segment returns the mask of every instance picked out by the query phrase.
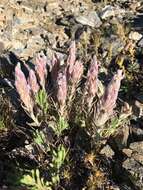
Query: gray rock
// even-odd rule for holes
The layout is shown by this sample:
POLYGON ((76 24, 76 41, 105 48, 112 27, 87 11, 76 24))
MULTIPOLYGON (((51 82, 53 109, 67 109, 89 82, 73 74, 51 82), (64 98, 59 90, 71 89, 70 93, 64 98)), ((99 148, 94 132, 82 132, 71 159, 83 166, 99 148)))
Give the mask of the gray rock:
POLYGON ((135 142, 130 144, 130 149, 131 149, 143 155, 143 141, 141 142, 135 142))
POLYGON ((132 128, 134 134, 138 136, 143 136, 143 129, 140 128, 135 126, 135 127, 132 128))
POLYGON ((113 158, 111 157, 115 154, 114 153, 113 151, 109 145, 105 145, 107 146, 104 146, 102 150, 101 149, 100 153, 106 155, 106 157, 111 158, 113 158))
POLYGON ((110 5, 108 5, 104 7, 101 12, 100 15, 102 19, 106 19, 112 16, 118 15, 122 16, 120 15, 125 13, 125 10, 120 8, 121 7, 114 7, 110 5))
POLYGON ((140 47, 143 47, 143 37, 138 43, 139 48, 140 47))
POLYGON ((143 185, 142 181, 143 177, 143 166, 139 163, 137 163, 139 162, 133 159, 134 158, 130 158, 126 160, 123 162, 123 167, 129 172, 131 176, 130 178, 133 184, 134 184, 140 188, 138 189, 143 189, 143 185))
POLYGON ((83 25, 86 25, 97 28, 101 26, 102 23, 99 17, 95 11, 91 11, 91 12, 85 15, 81 15, 76 17, 75 20, 79 23, 83 25))

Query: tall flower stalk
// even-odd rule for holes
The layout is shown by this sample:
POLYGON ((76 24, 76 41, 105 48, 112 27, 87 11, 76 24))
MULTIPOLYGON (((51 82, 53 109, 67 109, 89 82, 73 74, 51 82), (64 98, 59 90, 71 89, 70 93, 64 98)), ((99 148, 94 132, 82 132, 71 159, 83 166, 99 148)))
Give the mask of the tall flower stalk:
POLYGON ((69 55, 67 60, 67 64, 66 68, 67 72, 67 80, 69 83, 70 84, 69 89, 70 93, 69 94, 69 104, 71 104, 72 99, 75 94, 76 89, 79 82, 82 76, 84 68, 83 67, 83 63, 81 61, 77 60, 76 59, 76 46, 75 41, 72 41, 69 49, 69 55))
POLYGON ((91 109, 92 103, 95 96, 97 92, 98 88, 98 65, 96 56, 94 56, 91 63, 87 74, 87 78, 85 86, 84 95, 85 102, 88 107, 89 111, 91 109))
POLYGON ((35 80, 35 75, 33 75, 33 73, 29 75, 29 82, 27 82, 27 81, 24 74, 21 69, 20 64, 19 62, 15 68, 15 86, 22 102, 23 102, 24 106, 23 106, 25 110, 29 115, 34 122, 34 125, 38 126, 41 124, 37 121, 39 120, 35 117, 33 109, 34 109, 34 101, 32 97, 32 92, 34 92, 38 90, 37 88, 38 88, 36 81, 34 81, 32 81, 32 80, 34 76, 34 80, 35 80))
POLYGON ((40 88, 37 82, 37 79, 35 73, 31 68, 29 71, 28 83, 30 87, 32 92, 34 95, 38 93, 36 92, 38 92, 40 88))
POLYGON ((105 92, 101 98, 97 103, 95 110, 94 116, 94 122, 96 126, 100 126, 104 125, 109 118, 110 118, 114 111, 115 105, 116 107, 116 102, 118 95, 119 89, 121 84, 121 80, 122 80, 124 76, 121 69, 116 72, 118 73, 114 75, 111 81, 107 87, 105 91, 105 92))
POLYGON ((72 100, 72 99, 75 94, 76 89, 79 82, 82 76, 83 72, 83 66, 82 62, 78 61, 76 61, 73 67, 73 72, 72 70, 70 82, 71 84, 70 91, 70 95, 69 99, 72 100))
POLYGON ((56 54, 53 54, 51 62, 51 66, 50 71, 51 69, 51 76, 53 83, 57 80, 58 72, 60 68, 60 62, 56 54))
POLYGON ((36 58, 35 66, 35 70, 38 76, 40 85, 41 85, 44 90, 45 88, 45 86, 47 74, 47 67, 46 69, 47 60, 46 55, 45 57, 44 53, 38 53, 37 57, 36 58))
POLYGON ((65 69, 64 71, 60 71, 58 74, 57 81, 57 99, 59 104, 60 110, 61 111, 59 111, 62 116, 64 114, 65 104, 66 106, 67 91, 67 82, 65 69))
POLYGON ((15 68, 15 86, 19 94, 21 99, 24 104, 24 106, 29 113, 32 113, 33 111, 34 103, 31 97, 31 95, 30 86, 28 84, 24 74, 21 69, 20 64, 19 62, 15 68))
POLYGON ((69 55, 67 61, 67 76, 69 80, 70 78, 74 68, 74 66, 76 59, 76 46, 75 41, 72 41, 69 49, 69 55))

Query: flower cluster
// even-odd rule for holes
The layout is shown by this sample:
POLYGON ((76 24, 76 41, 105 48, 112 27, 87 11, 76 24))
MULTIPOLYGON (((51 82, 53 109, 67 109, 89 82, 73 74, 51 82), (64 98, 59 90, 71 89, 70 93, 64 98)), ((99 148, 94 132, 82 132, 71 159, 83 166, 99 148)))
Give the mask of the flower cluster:
MULTIPOLYGON (((65 111, 68 106, 71 106, 71 101, 74 97, 79 83, 82 78, 84 69, 83 63, 79 60, 76 59, 76 50, 75 41, 73 41, 69 49, 69 55, 66 62, 63 57, 59 58, 57 54, 53 54, 52 60, 48 60, 46 56, 42 53, 39 53, 36 58, 35 65, 35 70, 33 70, 28 67, 29 75, 28 79, 25 78, 25 76, 20 67, 20 63, 16 66, 15 71, 15 85, 17 90, 24 105, 24 106, 29 113, 33 113, 34 104, 34 100, 33 98, 38 92, 41 89, 47 90, 46 86, 48 77, 51 77, 51 80, 54 85, 53 86, 57 103, 58 103, 58 112, 63 116, 65 111), (47 64, 50 64, 49 71, 51 73, 50 76, 47 76, 47 64)), ((116 102, 121 82, 123 78, 123 74, 121 70, 118 70, 107 87, 102 97, 98 100, 94 109, 94 122, 96 126, 104 125, 106 121, 110 118, 116 105, 116 102)), ((93 102, 98 92, 98 85, 99 81, 98 76, 99 69, 98 68, 98 62, 96 56, 94 55, 88 70, 87 74, 86 81, 82 90, 83 94, 81 98, 84 101, 82 101, 87 108, 87 113, 93 106, 93 102)))
POLYGON ((124 76, 122 72, 122 70, 119 70, 118 69, 117 74, 115 74, 105 90, 104 94, 103 95, 99 101, 98 101, 95 109, 95 113, 94 124, 95 122, 96 126, 101 126, 105 124, 106 122, 110 117, 113 113, 113 111, 116 105, 116 101, 118 96, 119 88, 120 88, 121 80, 122 80, 124 76))
POLYGON ((92 105, 93 99, 95 96, 97 92, 98 88, 98 64, 96 56, 94 56, 90 66, 87 74, 87 78, 85 86, 85 92, 84 92, 87 105, 89 109, 90 109, 92 105))
POLYGON ((32 111, 33 113, 33 108, 34 104, 32 98, 31 99, 31 94, 30 83, 28 83, 23 72, 22 71, 20 65, 20 63, 18 63, 15 69, 15 85, 18 92, 22 101, 23 101, 25 107, 27 111, 31 113, 32 111))

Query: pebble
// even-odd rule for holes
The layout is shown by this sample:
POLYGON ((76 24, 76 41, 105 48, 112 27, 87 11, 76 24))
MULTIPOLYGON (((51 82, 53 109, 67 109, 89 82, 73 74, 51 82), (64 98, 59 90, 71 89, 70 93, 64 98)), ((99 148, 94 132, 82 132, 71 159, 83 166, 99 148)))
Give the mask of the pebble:
POLYGON ((143 154, 143 141, 141 142, 135 142, 130 144, 130 149, 131 149, 142 154, 143 154))
POLYGON ((135 31, 136 32, 132 31, 131 31, 129 35, 129 39, 136 41, 138 41, 142 38, 142 34, 139 33, 135 31))
POLYGON ((115 154, 114 153, 113 151, 109 145, 105 145, 107 146, 104 146, 102 150, 101 149, 100 153, 106 155, 106 157, 111 158, 113 158, 111 157, 115 154))
POLYGON ((140 47, 143 47, 143 37, 138 43, 139 48, 140 47))
POLYGON ((119 15, 125 13, 125 10, 118 7, 114 7, 110 5, 106 5, 108 6, 105 6, 102 10, 100 14, 100 16, 102 19, 106 19, 112 16, 119 15))
POLYGON ((91 11, 89 14, 83 15, 78 16, 75 18, 77 22, 83 25, 88 25, 88 26, 97 28, 101 26, 102 23, 99 17, 95 11, 91 11))
POLYGON ((129 157, 131 157, 132 153, 132 150, 127 148, 125 148, 123 149, 123 153, 124 153, 129 157))
POLYGON ((142 181, 143 177, 143 168, 141 164, 139 162, 132 158, 130 158, 126 159, 123 163, 123 167, 128 171, 126 172, 129 172, 131 176, 130 178, 134 185, 134 183, 140 188, 138 189, 143 189, 143 185, 142 181))

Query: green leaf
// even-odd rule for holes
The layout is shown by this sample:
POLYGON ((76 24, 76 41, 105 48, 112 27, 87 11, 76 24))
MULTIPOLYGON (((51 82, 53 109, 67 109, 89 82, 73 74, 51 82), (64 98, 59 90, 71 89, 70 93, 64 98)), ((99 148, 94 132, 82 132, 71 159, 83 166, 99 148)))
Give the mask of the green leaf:
POLYGON ((47 113, 48 107, 48 97, 45 89, 40 89, 42 90, 39 90, 35 97, 36 101, 36 102, 41 108, 45 115, 47 113))
POLYGON ((4 118, 3 120, 0 116, 0 129, 4 129, 6 127, 4 123, 4 118))
POLYGON ((42 145, 43 144, 45 140, 45 136, 43 132, 42 131, 38 131, 37 133, 36 131, 36 137, 34 138, 34 142, 39 145, 42 145))

